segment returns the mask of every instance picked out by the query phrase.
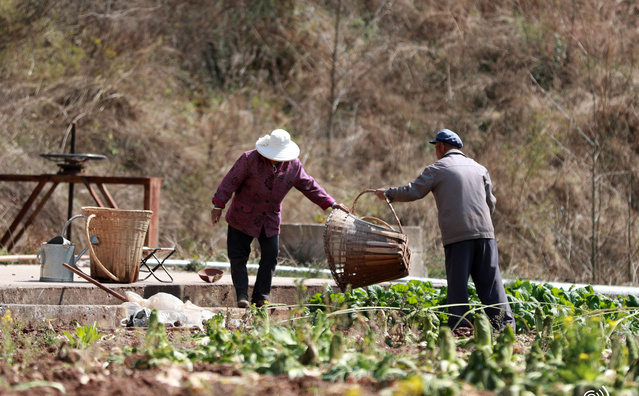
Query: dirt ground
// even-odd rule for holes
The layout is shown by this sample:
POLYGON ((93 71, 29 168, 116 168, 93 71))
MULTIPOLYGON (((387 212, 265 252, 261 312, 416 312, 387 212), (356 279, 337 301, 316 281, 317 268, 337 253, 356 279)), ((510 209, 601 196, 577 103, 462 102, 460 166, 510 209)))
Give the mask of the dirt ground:
MULTIPOLYGON (((0 363, 0 395, 113 395, 142 396, 175 395, 327 395, 345 395, 351 390, 362 396, 378 394, 379 388, 389 385, 374 383, 371 379, 356 383, 329 383, 310 376, 290 380, 287 376, 265 376, 243 372, 240 366, 228 364, 195 363, 192 368, 180 364, 150 368, 136 368, 136 355, 128 356, 124 362, 109 362, 109 356, 121 352, 126 347, 142 346, 146 329, 119 329, 111 331, 99 330, 107 335, 85 349, 73 349, 67 344, 46 346, 47 341, 55 337, 62 337, 62 329, 72 332, 74 328, 43 329, 25 328, 23 334, 13 338, 19 340, 13 355, 13 364, 9 364, 3 359, 0 363)), ((175 345, 184 344, 196 330, 167 330, 168 339, 175 345)))
MULTIPOLYGON (((11 365, 4 358, 0 363, 0 395, 105 395, 148 396, 171 395, 304 395, 379 395, 382 390, 390 387, 393 383, 380 383, 372 379, 364 379, 357 382, 346 382, 330 383, 313 376, 291 379, 287 376, 259 375, 255 373, 242 371, 240 365, 195 362, 192 367, 177 364, 149 368, 139 364, 141 356, 130 355, 123 361, 113 361, 112 356, 123 356, 122 352, 125 348, 143 346, 146 328, 135 328, 108 330, 100 330, 105 336, 85 349, 76 349, 59 340, 64 339, 62 331, 74 332, 75 328, 53 327, 46 329, 27 327, 19 334, 13 334, 14 350, 11 365)), ((171 329, 166 331, 169 340, 177 347, 193 345, 192 335, 200 331, 196 329, 171 329)), ((533 337, 519 336, 515 348, 524 348, 533 337)), ((469 389, 463 393, 467 396, 493 394, 469 389)), ((463 334, 457 332, 456 337, 470 337, 473 333, 463 334)))

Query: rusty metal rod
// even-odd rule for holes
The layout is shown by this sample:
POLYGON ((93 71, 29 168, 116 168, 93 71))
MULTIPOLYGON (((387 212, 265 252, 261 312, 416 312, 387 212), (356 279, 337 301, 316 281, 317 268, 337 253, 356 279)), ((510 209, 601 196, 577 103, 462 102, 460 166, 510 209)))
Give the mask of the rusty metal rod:
POLYGON ((128 299, 124 296, 109 288, 105 286, 96 280, 87 275, 83 272, 71 266, 66 263, 61 264, 66 268, 70 270, 84 279, 92 283, 105 291, 110 294, 124 302, 128 302, 128 299))
MULTIPOLYGON (((74 184, 69 182, 68 191, 68 212, 67 219, 70 219, 73 215, 74 188, 74 184)), ((71 140, 70 153, 74 155, 76 148, 76 122, 73 122, 71 130, 71 140)), ((70 227, 67 234, 67 237, 70 241, 72 232, 71 227, 70 227)))

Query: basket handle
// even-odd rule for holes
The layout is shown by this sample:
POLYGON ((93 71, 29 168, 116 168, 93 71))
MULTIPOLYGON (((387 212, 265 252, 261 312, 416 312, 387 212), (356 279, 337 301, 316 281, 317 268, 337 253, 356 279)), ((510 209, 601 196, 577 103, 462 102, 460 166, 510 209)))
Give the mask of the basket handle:
POLYGON ((366 216, 367 217, 363 217, 359 218, 362 220, 366 220, 378 222, 386 227, 390 230, 395 231, 389 224, 382 220, 374 217, 370 217, 366 216))
MULTIPOLYGON (((388 198, 384 198, 389 207, 399 227, 400 232, 404 235, 404 231, 397 215, 388 198)), ((373 189, 368 189, 361 192, 355 199, 351 208, 351 212, 354 213, 355 211, 355 206, 358 200, 363 194, 368 193, 373 193, 377 190, 373 189)), ((374 220, 379 222, 385 225, 392 230, 391 226, 381 220, 372 217, 368 217, 364 219, 374 220)))
POLYGON ((102 264, 95 253, 92 245, 89 230, 89 225, 92 218, 97 216, 95 214, 91 214, 86 218, 85 232, 91 258, 94 259, 95 263, 114 281, 119 282, 119 278, 114 275, 108 270, 102 264))

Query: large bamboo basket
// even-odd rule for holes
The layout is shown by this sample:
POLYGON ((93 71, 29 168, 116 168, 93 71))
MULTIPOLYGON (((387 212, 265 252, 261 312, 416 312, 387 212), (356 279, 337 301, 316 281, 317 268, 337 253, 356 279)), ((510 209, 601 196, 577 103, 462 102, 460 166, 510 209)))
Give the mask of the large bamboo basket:
POLYGON ((128 210, 93 207, 82 207, 82 213, 87 217, 85 231, 90 254, 90 267, 91 277, 99 281, 107 282, 132 283, 138 281, 143 246, 153 212, 148 210, 128 210), (95 236, 99 239, 97 245, 92 245, 90 239, 95 236))
POLYGON ((399 232, 383 221, 373 217, 365 217, 359 218, 354 215, 355 206, 358 199, 362 194, 376 190, 364 190, 355 200, 350 214, 338 209, 333 210, 327 219, 324 234, 324 244, 326 254, 333 277, 340 289, 344 291, 348 288, 362 287, 382 282, 398 279, 408 275, 410 267, 411 253, 408 247, 408 239, 390 202, 386 201, 394 216, 399 228, 399 232), (369 223, 369 221, 374 221, 384 226, 369 223))

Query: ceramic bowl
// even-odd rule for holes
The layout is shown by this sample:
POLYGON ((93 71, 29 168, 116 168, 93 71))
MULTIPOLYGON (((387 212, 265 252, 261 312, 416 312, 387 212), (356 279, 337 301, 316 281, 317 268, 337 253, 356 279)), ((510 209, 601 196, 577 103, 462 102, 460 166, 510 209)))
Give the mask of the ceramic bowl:
POLYGON ((206 268, 208 269, 203 269, 199 271, 198 272, 199 277, 206 282, 211 283, 218 281, 222 277, 223 273, 223 271, 219 269, 211 268, 206 268))

